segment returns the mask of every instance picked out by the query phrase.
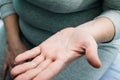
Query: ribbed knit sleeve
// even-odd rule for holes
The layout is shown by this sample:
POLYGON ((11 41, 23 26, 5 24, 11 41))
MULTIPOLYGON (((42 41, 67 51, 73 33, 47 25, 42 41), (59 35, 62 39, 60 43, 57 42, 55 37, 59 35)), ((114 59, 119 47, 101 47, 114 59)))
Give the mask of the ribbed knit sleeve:
POLYGON ((115 30, 115 35, 113 40, 116 39, 120 39, 120 0, 104 0, 103 5, 103 13, 99 16, 97 17, 105 17, 109 18, 112 22, 114 26, 115 30))
POLYGON ((8 16, 15 13, 15 11, 13 5, 12 0, 0 0, 0 6, 1 18, 3 19, 8 16))

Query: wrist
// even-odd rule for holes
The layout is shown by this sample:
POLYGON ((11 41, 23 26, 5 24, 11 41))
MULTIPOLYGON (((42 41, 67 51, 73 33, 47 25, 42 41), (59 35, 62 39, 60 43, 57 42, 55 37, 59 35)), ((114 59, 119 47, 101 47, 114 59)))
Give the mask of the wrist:
POLYGON ((95 40, 95 41, 99 43, 100 41, 100 40, 97 34, 99 34, 95 31, 94 27, 94 23, 96 22, 93 21, 89 21, 91 22, 88 22, 79 26, 76 27, 76 28, 80 33, 81 31, 86 33, 92 36, 95 40))
POLYGON ((7 44, 10 45, 19 45, 17 44, 22 42, 21 41, 20 37, 14 37, 16 36, 9 38, 7 36, 7 44))
POLYGON ((97 43, 104 42, 108 42, 112 40, 115 32, 114 27, 112 23, 109 19, 105 18, 99 18, 94 20, 93 20, 83 24, 77 27, 75 27, 79 30, 80 30, 84 31, 88 33, 95 39, 97 43))

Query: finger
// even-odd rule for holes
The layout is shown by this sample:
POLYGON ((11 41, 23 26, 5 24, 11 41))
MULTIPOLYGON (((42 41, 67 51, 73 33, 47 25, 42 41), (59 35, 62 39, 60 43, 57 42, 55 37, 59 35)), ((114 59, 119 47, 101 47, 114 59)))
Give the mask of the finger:
MULTIPOLYGON (((36 76, 43 70, 46 68, 47 68, 47 66, 53 61, 49 59, 47 60, 46 60, 39 65, 39 66, 34 69, 28 71, 22 74, 15 78, 15 80, 31 80, 36 76)), ((40 80, 40 79, 39 78, 39 80, 40 80)))
POLYGON ((31 62, 28 62, 17 66, 11 70, 11 75, 13 76, 17 76, 19 74, 24 72, 37 66, 35 63, 31 62))
POLYGON ((40 55, 41 56, 36 57, 33 61, 24 63, 20 65, 17 66, 11 70, 11 74, 14 76, 15 76, 21 73, 26 72, 26 71, 34 68, 43 61, 44 61, 45 57, 44 59, 44 56, 40 55))
MULTIPOLYGON (((9 72, 12 70, 13 66, 9 66, 9 72)), ((13 80, 13 77, 10 73, 10 76, 13 80)))
POLYGON ((16 64, 19 63, 23 62, 29 59, 31 59, 39 55, 40 53, 40 46, 38 47, 36 47, 23 53, 19 55, 15 58, 15 62, 16 64))
POLYGON ((7 73, 8 67, 8 56, 9 52, 7 47, 6 51, 5 55, 6 53, 5 58, 2 68, 2 76, 4 80, 7 73))
POLYGON ((92 45, 86 49, 86 57, 90 65, 91 64, 93 67, 98 68, 101 66, 101 62, 98 55, 97 49, 97 45, 92 45))
POLYGON ((7 73, 8 68, 7 63, 4 63, 2 69, 2 77, 4 80, 7 73))
POLYGON ((33 80, 50 80, 58 74, 65 66, 66 65, 62 62, 60 61, 56 61, 51 64, 44 70, 36 76, 33 80))

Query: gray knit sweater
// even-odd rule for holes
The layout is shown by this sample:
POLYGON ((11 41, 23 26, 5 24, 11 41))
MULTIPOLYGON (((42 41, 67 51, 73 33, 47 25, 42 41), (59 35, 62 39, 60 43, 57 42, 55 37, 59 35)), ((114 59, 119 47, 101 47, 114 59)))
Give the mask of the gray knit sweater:
POLYGON ((111 63, 115 57, 116 53, 115 55, 112 53, 116 52, 116 48, 112 42, 113 42, 118 39, 120 38, 120 0, 0 0, 0 8, 2 19, 12 14, 17 13, 19 17, 19 20, 20 28, 23 34, 28 41, 35 45, 37 45, 52 35, 56 32, 64 28, 69 27, 75 27, 81 24, 93 19, 97 17, 106 17, 110 19, 113 22, 115 29, 116 32, 113 41, 110 43, 106 44, 102 44, 105 46, 103 46, 98 49, 99 53, 105 53, 107 54, 102 54, 100 55, 101 59, 103 62, 103 66, 100 70, 96 70, 96 69, 90 67, 85 60, 86 59, 82 59, 78 61, 77 61, 72 64, 64 71, 57 77, 56 76, 55 80, 98 80, 104 73, 111 63), (108 55, 111 60, 108 60, 108 55))

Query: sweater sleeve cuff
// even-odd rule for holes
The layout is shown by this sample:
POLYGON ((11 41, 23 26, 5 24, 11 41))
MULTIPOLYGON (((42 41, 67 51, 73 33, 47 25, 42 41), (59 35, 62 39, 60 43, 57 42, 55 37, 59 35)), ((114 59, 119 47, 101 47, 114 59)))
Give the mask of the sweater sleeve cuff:
POLYGON ((115 34, 113 39, 116 39, 114 40, 119 39, 120 39, 120 11, 116 10, 109 10, 104 12, 99 16, 97 18, 101 17, 105 17, 111 20, 114 26, 115 30, 115 34))
POLYGON ((3 19, 8 16, 15 13, 15 11, 13 7, 13 4, 12 3, 8 3, 6 4, 1 6, 0 10, 1 14, 1 18, 3 19))

